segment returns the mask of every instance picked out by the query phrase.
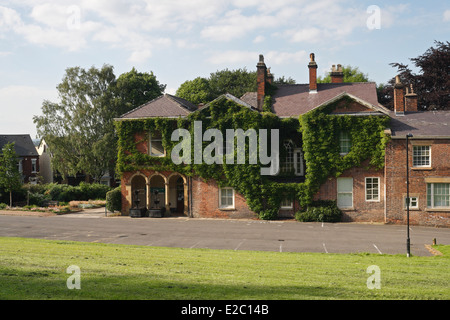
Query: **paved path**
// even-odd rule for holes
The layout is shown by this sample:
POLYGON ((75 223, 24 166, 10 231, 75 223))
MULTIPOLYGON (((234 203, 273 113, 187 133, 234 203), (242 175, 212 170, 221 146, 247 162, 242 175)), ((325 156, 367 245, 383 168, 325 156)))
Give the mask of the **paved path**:
MULTIPOLYGON (((138 218, 105 216, 104 208, 93 210, 86 210, 82 212, 55 216, 20 216, 8 214, 0 211, 0 236, 50 239, 138 245, 169 247, 221 249, 236 250, 256 250, 286 252, 350 253, 363 252, 390 254, 406 254, 406 226, 397 225, 343 223, 301 223, 293 221, 273 221, 173 218, 138 218)), ((425 246, 432 244, 433 238, 437 239, 437 244, 450 244, 450 228, 441 228, 411 226, 410 231, 412 255, 428 256, 432 255, 425 246)))

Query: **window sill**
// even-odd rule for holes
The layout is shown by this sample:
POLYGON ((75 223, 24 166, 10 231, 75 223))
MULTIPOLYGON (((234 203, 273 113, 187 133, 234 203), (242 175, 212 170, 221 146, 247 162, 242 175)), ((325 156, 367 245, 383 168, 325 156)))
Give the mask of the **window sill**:
POLYGON ((235 207, 219 207, 218 209, 222 211, 234 211, 236 210, 235 207))
POLYGON ((432 170, 434 169, 431 167, 411 167, 411 170, 423 171, 432 170))
POLYGON ((434 212, 432 211, 439 212, 450 212, 450 207, 448 208, 426 208, 425 211, 430 212, 434 212))

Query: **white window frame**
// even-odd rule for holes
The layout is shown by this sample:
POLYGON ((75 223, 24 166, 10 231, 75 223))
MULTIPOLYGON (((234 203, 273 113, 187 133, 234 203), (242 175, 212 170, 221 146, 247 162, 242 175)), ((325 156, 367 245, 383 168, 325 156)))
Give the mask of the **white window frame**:
POLYGON ((294 168, 295 162, 295 155, 294 157, 295 151, 295 144, 291 141, 293 140, 287 140, 283 143, 286 153, 285 161, 281 163, 281 172, 284 173, 288 173, 292 171, 293 168, 295 172, 295 166, 294 168))
POLYGON ((236 209, 235 208, 235 191, 233 188, 229 187, 222 187, 224 188, 219 188, 219 209, 226 210, 236 209), (225 204, 222 203, 222 191, 224 191, 225 190, 232 190, 232 196, 231 194, 232 199, 232 203, 231 205, 227 203, 225 204))
POLYGON ((341 131, 339 134, 339 145, 340 155, 342 156, 346 155, 350 152, 352 145, 351 138, 349 132, 345 131, 341 131), (347 148, 347 146, 344 146, 344 142, 346 145, 347 143, 349 144, 347 152, 342 152, 343 147, 347 148))
POLYGON ((413 145, 413 153, 412 157, 413 165, 414 168, 430 168, 431 166, 431 145, 413 145), (428 155, 424 154, 423 155, 424 150, 420 150, 423 148, 428 148, 428 155), (428 161, 428 164, 421 164, 424 160, 422 159, 425 159, 425 161, 428 161), (418 150, 417 152, 415 151, 418 150))
MULTIPOLYGON (((378 177, 366 177, 365 180, 365 198, 366 202, 380 202, 380 178, 378 177), (375 178, 377 181, 377 197, 375 200, 373 197, 373 191, 372 192, 372 194, 369 193, 368 186, 370 183, 373 185, 374 184, 373 182, 375 178), (369 182, 368 183, 368 179, 372 179, 372 182, 369 182), (368 197, 370 196, 371 198, 369 199, 368 197)), ((373 186, 372 187, 370 190, 373 190, 374 190, 373 186)))
POLYGON ((17 167, 20 174, 23 174, 23 159, 19 159, 18 162, 17 167))
POLYGON ((35 158, 31 159, 31 163, 32 173, 36 173, 37 171, 37 159, 33 159, 35 158))
POLYGON ((155 157, 163 157, 166 155, 166 151, 163 145, 162 144, 162 135, 159 131, 159 134, 161 134, 161 138, 157 137, 157 139, 154 138, 154 134, 157 132, 150 132, 149 135, 149 155, 155 157), (163 152, 160 154, 152 153, 152 141, 157 141, 161 142, 161 145, 163 149, 163 152))
MULTIPOLYGON (((410 198, 409 205, 409 209, 419 209, 419 197, 417 196, 411 196, 410 194, 409 200, 410 198), (415 203, 414 205, 412 204, 415 203)), ((405 195, 404 200, 404 208, 406 211, 407 207, 407 198, 405 195)))
POLYGON ((353 207, 353 178, 349 177, 344 177, 342 178, 337 178, 337 203, 339 208, 342 209, 352 209, 353 207), (343 206, 339 205, 339 195, 342 194, 340 195, 349 194, 351 195, 351 205, 349 206, 343 206), (352 187, 351 192, 347 190, 339 190, 339 181, 343 181, 344 179, 349 180, 351 180, 352 187))
POLYGON ((450 183, 427 183, 427 208, 434 209, 450 209, 450 183), (448 199, 449 205, 447 206, 439 206, 435 205, 435 199, 436 185, 447 185, 448 193, 447 195, 443 194, 443 196, 449 197, 449 201, 448 199))
POLYGON ((280 204, 280 209, 285 210, 292 210, 293 208, 293 199, 287 198, 283 198, 280 204))

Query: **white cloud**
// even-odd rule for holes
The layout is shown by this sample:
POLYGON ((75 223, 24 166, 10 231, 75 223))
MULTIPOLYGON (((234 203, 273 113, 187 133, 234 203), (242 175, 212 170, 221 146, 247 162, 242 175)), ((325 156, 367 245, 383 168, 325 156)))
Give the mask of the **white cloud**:
POLYGON ((260 35, 256 37, 253 41, 253 43, 261 43, 265 41, 265 37, 260 35))
POLYGON ((0 126, 3 134, 30 134, 33 139, 36 135, 36 128, 32 119, 34 115, 40 115, 42 103, 45 100, 56 101, 57 98, 57 94, 56 90, 50 90, 29 86, 10 86, 6 87, 0 88, 0 99, 2 107, 0 114, 0 126))
POLYGON ((272 65, 280 65, 297 63, 301 63, 307 61, 308 55, 306 51, 302 50, 295 52, 270 51, 266 53, 257 52, 251 51, 230 50, 223 52, 217 53, 213 53, 211 57, 207 60, 212 64, 221 65, 252 64, 253 62, 256 66, 259 58, 259 54, 263 54, 267 67, 270 67, 272 65))
POLYGON ((450 21, 450 10, 446 10, 443 14, 444 21, 450 21))

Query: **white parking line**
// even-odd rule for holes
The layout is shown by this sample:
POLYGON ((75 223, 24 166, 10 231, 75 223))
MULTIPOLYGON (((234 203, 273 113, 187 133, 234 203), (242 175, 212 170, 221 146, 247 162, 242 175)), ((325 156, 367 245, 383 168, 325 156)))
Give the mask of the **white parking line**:
POLYGON ((379 254, 383 254, 382 253, 374 243, 373 245, 379 253, 379 254))
POLYGON ((245 239, 239 243, 235 248, 234 250, 236 250, 234 251, 238 250, 239 247, 244 243, 245 239))
POLYGON ((197 246, 201 241, 201 240, 195 243, 195 244, 190 247, 191 248, 193 248, 197 246))

